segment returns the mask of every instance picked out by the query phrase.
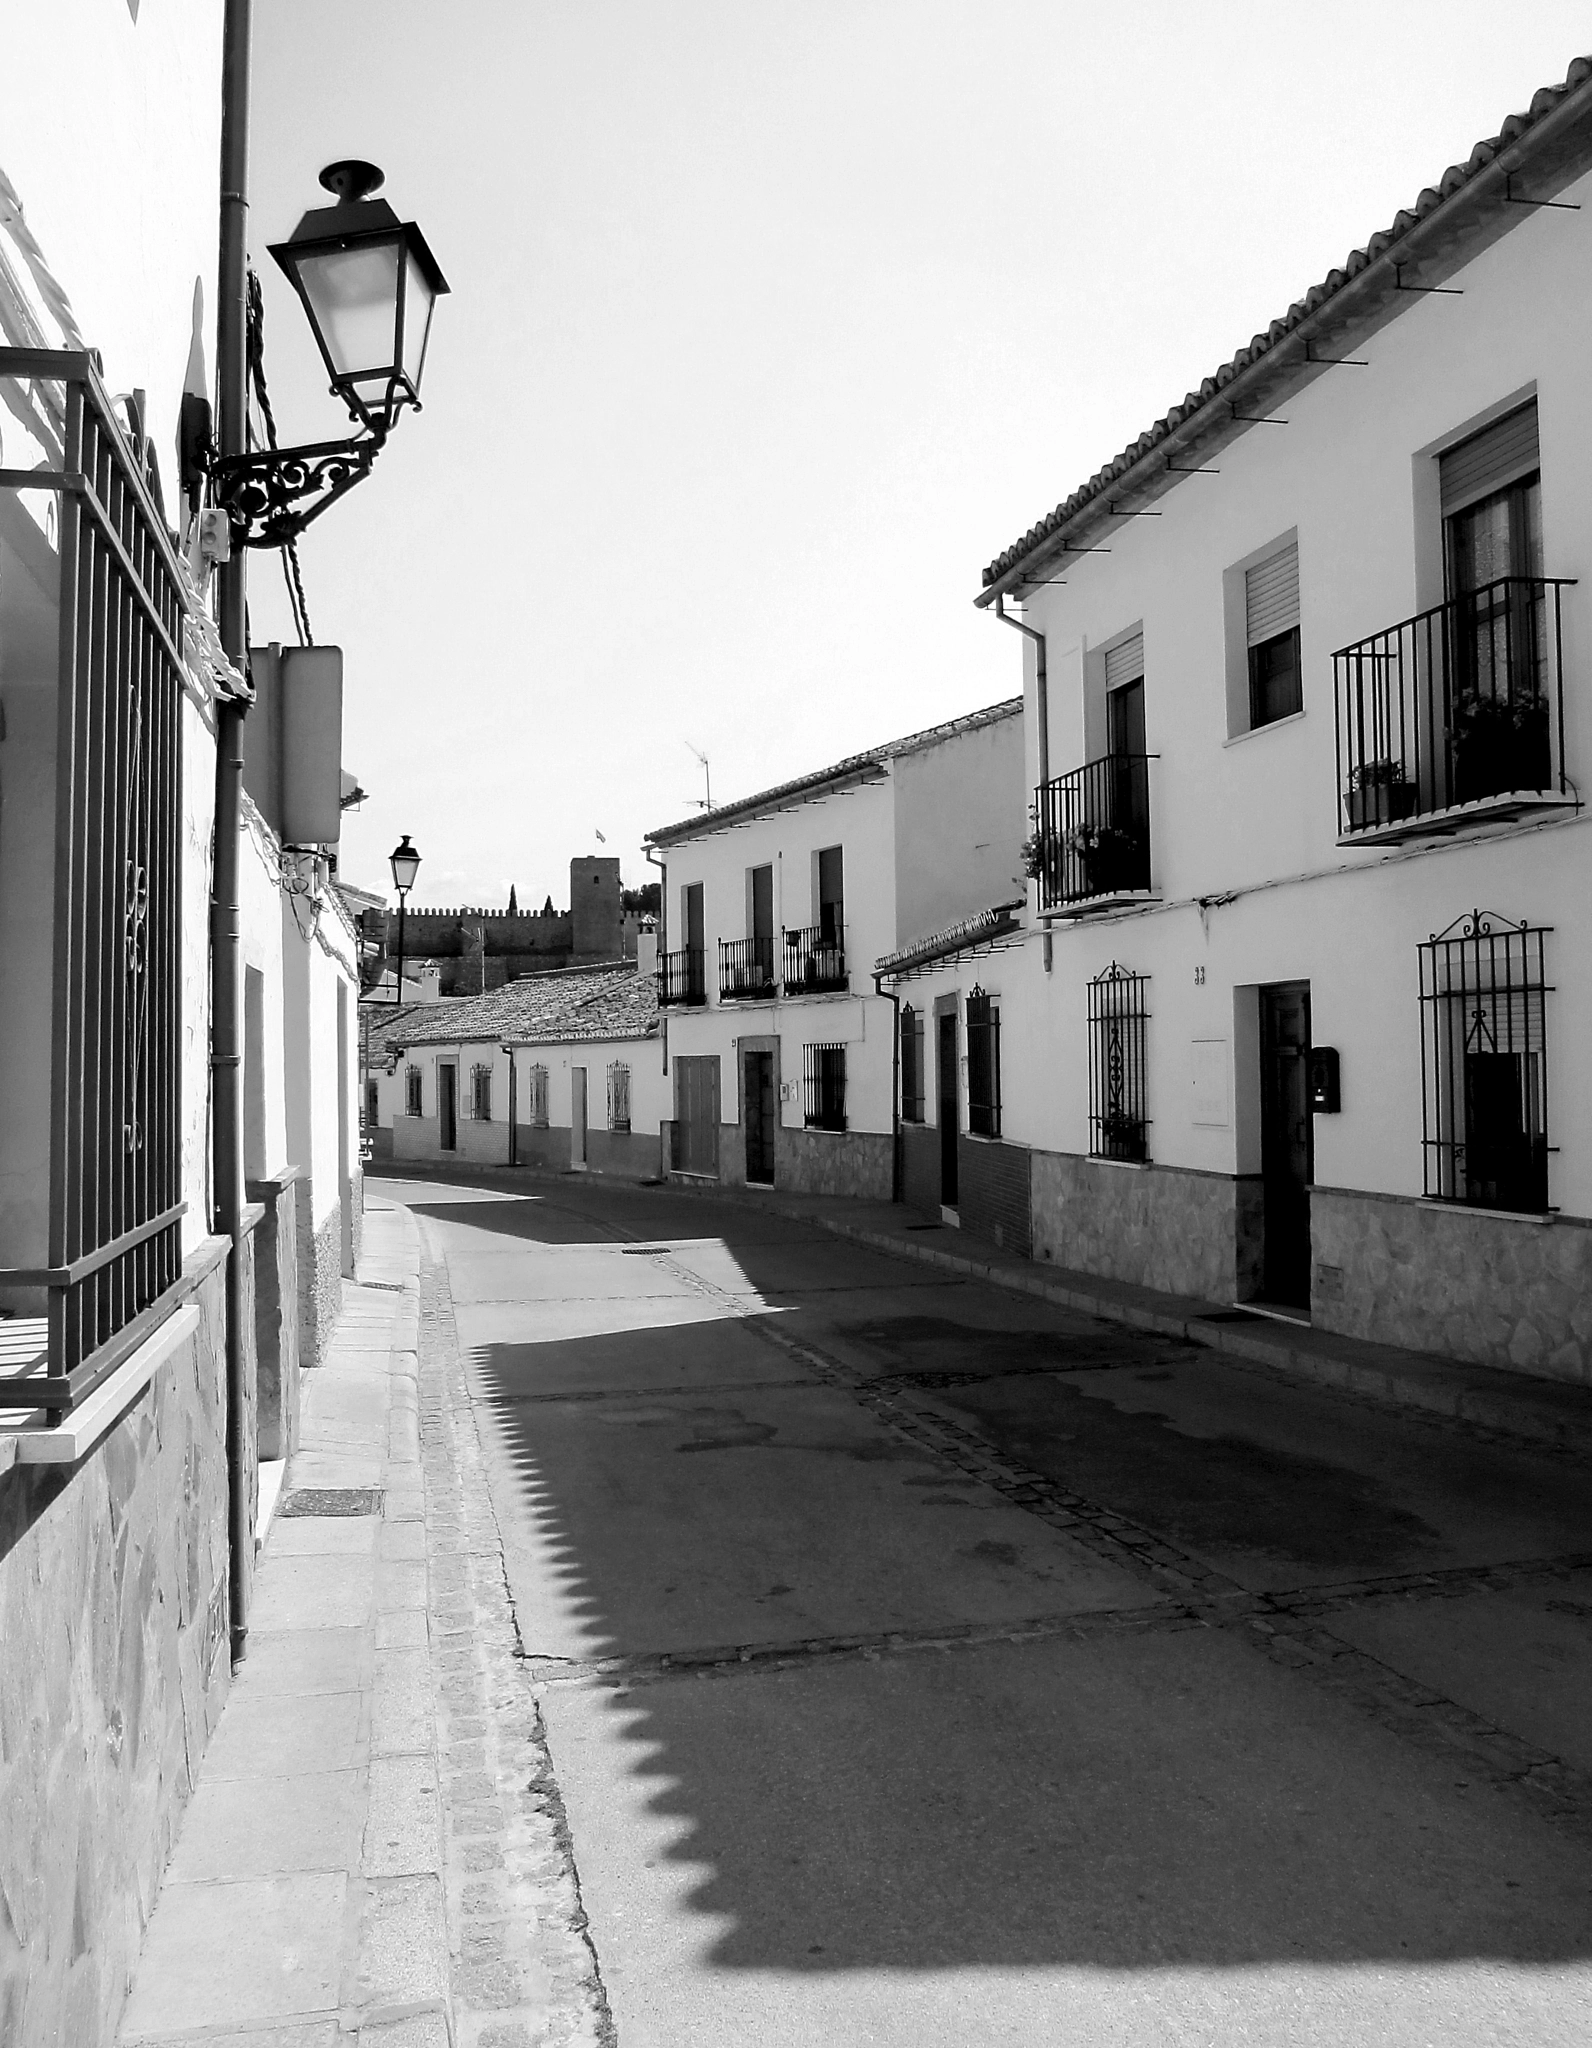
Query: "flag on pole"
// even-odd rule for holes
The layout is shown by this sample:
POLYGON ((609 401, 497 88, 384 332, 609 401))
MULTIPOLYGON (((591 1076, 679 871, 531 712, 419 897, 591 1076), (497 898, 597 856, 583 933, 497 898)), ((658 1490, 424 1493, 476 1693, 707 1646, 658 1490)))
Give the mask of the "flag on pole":
POLYGON ((596 830, 595 835, 598 842, 606 844, 606 840, 605 836, 600 830, 596 830))

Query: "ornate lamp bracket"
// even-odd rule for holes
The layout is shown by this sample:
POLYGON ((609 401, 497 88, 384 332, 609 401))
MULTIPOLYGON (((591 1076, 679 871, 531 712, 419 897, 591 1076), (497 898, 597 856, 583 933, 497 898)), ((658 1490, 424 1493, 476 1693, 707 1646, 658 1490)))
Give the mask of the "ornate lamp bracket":
POLYGON ((318 515, 368 475, 386 439, 385 432, 374 432, 348 441, 319 443, 293 448, 257 450, 246 455, 214 460, 209 470, 216 501, 229 517, 236 545, 279 549, 296 538, 318 515))

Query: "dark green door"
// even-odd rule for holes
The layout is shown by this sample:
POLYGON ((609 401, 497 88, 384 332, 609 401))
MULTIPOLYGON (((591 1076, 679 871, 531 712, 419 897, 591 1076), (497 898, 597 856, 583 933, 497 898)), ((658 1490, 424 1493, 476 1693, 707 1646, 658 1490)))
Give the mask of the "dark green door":
POLYGON ((1264 1298, 1283 1304, 1308 1307, 1310 1271, 1309 1187, 1313 1176, 1313 1129, 1308 1092, 1308 1057, 1310 1042, 1310 984, 1301 981, 1261 988, 1261 1124, 1264 1230, 1264 1298))
POLYGON ((743 1055, 743 1095, 746 1156, 745 1166, 747 1181, 771 1186, 775 1178, 775 1123, 774 1059, 771 1051, 747 1050, 743 1055))
POLYGON ((952 1010, 937 1017, 937 1110, 940 1135, 941 1201, 944 1206, 955 1207, 958 1200, 958 1130, 957 1018, 952 1010))

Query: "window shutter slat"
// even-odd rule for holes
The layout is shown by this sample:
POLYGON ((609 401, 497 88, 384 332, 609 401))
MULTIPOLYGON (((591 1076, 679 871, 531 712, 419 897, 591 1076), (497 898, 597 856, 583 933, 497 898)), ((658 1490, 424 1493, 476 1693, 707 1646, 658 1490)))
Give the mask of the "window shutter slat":
POLYGON ((1299 619, 1299 584, 1297 543, 1292 543, 1246 572, 1247 644, 1252 647, 1264 643, 1297 626, 1299 619))
POLYGON ((1441 513, 1444 518, 1539 469, 1538 413, 1535 399, 1440 456, 1441 513))
POLYGON ((1143 637, 1141 633, 1133 635, 1107 651, 1105 658, 1105 683, 1107 692, 1142 678, 1144 673, 1143 637))

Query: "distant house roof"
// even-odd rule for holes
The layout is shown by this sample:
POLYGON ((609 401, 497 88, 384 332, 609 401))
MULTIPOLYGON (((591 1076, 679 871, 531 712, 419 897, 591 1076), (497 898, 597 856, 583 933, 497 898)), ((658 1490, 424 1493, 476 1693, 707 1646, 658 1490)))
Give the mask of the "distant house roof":
POLYGON ((661 845, 694 838, 762 813, 775 811, 832 792, 839 786, 878 778, 891 760, 1020 715, 1024 704, 1019 696, 846 758, 831 766, 647 834, 647 841, 661 845))
POLYGON ((1200 444, 1207 449, 1248 429, 1234 414, 1259 415, 1306 379, 1324 373, 1310 351, 1352 331, 1362 336, 1412 303, 1409 292, 1448 275, 1522 219, 1531 202, 1548 197, 1585 168, 1592 151, 1592 57, 1574 61, 1563 84, 1539 90, 1526 113, 1510 116, 1496 136, 1477 144, 1464 164, 1452 166, 1386 229, 1378 232, 1183 400, 986 567, 979 603, 986 603, 1001 589, 1015 589, 1064 547, 1068 534, 1102 525, 1114 500, 1158 495, 1178 482, 1168 464, 1200 444))
POLYGON ((656 979, 639 974, 633 962, 613 961, 526 977, 484 994, 399 1006, 369 1027, 372 1055, 424 1045, 489 1042, 526 1045, 649 1037, 658 1029, 656 979))
POLYGON ((880 958, 875 964, 874 972, 882 976, 902 975, 972 947, 989 943, 1022 929, 1020 914, 1025 907, 1025 899, 1014 899, 985 909, 880 958))

